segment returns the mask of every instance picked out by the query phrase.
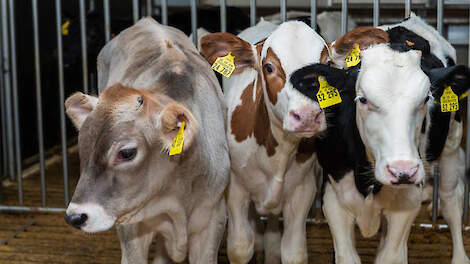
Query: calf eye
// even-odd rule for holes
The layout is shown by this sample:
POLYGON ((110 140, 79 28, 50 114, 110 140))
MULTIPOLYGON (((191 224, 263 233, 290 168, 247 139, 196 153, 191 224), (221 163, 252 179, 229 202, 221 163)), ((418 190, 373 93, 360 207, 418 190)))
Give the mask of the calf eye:
POLYGON ((429 100, 431 96, 428 95, 425 99, 424 102, 425 105, 429 100))
POLYGON ((367 99, 364 97, 359 97, 358 100, 359 100, 361 104, 367 104, 367 99))
POLYGON ((136 156, 137 150, 136 148, 131 148, 127 149, 121 149, 118 153, 118 160, 121 161, 129 161, 133 159, 136 156))
POLYGON ((268 73, 272 73, 274 70, 272 65, 271 64, 267 64, 266 63, 265 68, 268 73))

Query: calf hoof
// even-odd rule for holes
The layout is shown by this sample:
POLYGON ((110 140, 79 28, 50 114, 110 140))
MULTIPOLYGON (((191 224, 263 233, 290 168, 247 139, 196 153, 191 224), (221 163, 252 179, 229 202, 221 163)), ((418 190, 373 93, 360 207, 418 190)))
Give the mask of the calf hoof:
POLYGON ((305 251, 305 253, 301 253, 289 255, 284 255, 282 258, 282 263, 285 264, 307 264, 308 262, 308 255, 305 251))
POLYGON ((451 263, 454 264, 470 264, 470 261, 468 257, 466 256, 457 256, 453 257, 453 258, 451 263))
POLYGON ((250 243, 235 243, 232 245, 227 247, 227 253, 229 260, 231 264, 244 264, 248 263, 251 259, 253 255, 254 250, 253 249, 253 243, 249 244, 250 243))

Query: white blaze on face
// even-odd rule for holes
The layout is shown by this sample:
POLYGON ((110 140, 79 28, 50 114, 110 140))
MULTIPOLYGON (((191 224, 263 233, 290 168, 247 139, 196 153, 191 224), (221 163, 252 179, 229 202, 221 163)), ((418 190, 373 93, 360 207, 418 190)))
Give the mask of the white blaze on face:
POLYGON ((80 229, 85 232, 93 233, 94 232, 104 231, 110 229, 114 224, 116 220, 116 217, 110 215, 105 211, 103 207, 98 204, 94 203, 84 203, 78 204, 74 203, 70 203, 66 211, 66 215, 83 214, 87 215, 87 219, 84 225, 82 225, 80 229))
POLYGON ((356 87, 357 98, 356 107, 356 118, 361 137, 367 149, 369 149, 375 160, 375 176, 380 183, 387 184, 414 184, 424 181, 424 169, 418 151, 418 138, 426 111, 425 101, 430 91, 430 82, 428 78, 420 68, 420 53, 415 51, 401 53, 394 51, 385 45, 377 45, 362 52, 362 64, 356 87))
MULTIPOLYGON (((265 41, 261 54, 261 61, 266 60, 269 55, 268 48, 276 55, 279 60, 285 75, 285 80, 284 85, 277 95, 277 101, 273 106, 268 108, 271 114, 275 116, 283 124, 280 124, 284 130, 301 134, 304 136, 312 136, 317 132, 326 129, 326 124, 324 116, 317 102, 313 102, 305 96, 293 88, 289 80, 291 74, 296 70, 306 65, 314 63, 319 63, 322 50, 326 44, 324 40, 311 28, 302 22, 294 21, 282 23, 265 41)), ((267 91, 269 94, 269 78, 266 78, 266 71, 265 73, 265 95, 268 99, 267 91)))

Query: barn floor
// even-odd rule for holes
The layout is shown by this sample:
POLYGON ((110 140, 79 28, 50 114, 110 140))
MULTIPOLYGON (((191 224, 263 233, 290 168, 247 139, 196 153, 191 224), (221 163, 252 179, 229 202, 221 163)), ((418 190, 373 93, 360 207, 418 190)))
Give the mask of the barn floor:
MULTIPOLYGON (((66 225, 62 213, 51 214, 31 213, 2 213, 0 217, 0 263, 49 263, 120 263, 120 248, 116 233, 114 229, 103 233, 87 235, 66 225)), ((450 263, 452 247, 452 242, 449 230, 432 230, 414 226, 409 241, 409 264, 437 264, 450 263)), ((327 224, 307 224, 307 239, 309 254, 309 263, 332 263, 333 247, 327 224)), ((48 192, 47 201, 48 206, 63 207, 63 182, 60 162, 47 167, 47 188, 48 192)), ((25 205, 30 206, 40 206, 39 176, 34 174, 24 179, 25 205)), ((357 247, 363 263, 373 263, 379 237, 364 239, 357 233, 357 247)), ((4 182, 3 204, 13 205, 17 204, 16 183, 4 182)), ((69 158, 70 189, 71 196, 78 177, 78 159, 76 154, 72 153, 69 158)), ((464 235, 467 252, 470 252, 470 234, 467 230, 464 235)), ((223 247, 220 252, 219 263, 228 263, 223 247)), ((430 222, 423 212, 418 222, 430 222)), ((254 257, 261 263, 262 255, 254 257)))

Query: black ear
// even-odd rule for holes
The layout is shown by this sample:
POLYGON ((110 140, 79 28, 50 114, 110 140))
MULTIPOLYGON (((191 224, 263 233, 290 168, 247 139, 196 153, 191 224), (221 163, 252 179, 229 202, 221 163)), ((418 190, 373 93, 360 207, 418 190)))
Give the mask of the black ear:
POLYGON ((437 68, 431 69, 426 72, 430 79, 431 83, 431 89, 432 93, 435 98, 440 98, 444 90, 447 86, 451 86, 453 92, 457 94, 459 97, 464 93, 470 88, 470 70, 467 66, 463 65, 457 65, 449 67, 441 68, 437 68))
POLYGON ((346 70, 334 68, 328 65, 322 64, 311 64, 300 69, 294 72, 291 76, 290 81, 295 89, 313 100, 317 101, 316 95, 318 92, 319 87, 318 76, 324 76, 329 84, 334 87, 338 89, 340 92, 348 88, 347 84, 348 76, 346 70))

